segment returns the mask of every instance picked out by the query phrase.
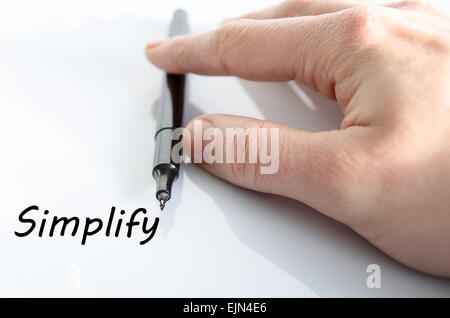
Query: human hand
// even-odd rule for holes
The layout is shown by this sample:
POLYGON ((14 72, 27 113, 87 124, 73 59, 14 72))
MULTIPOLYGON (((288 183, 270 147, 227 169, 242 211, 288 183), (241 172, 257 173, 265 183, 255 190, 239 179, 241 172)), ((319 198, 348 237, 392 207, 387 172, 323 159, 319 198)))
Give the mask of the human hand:
MULTIPOLYGON (((279 127, 280 170, 274 175, 259 174, 259 164, 201 164, 207 171, 234 184, 258 191, 278 194, 304 202, 326 215, 346 224, 393 258, 413 268, 437 275, 450 276, 450 19, 434 9, 417 1, 407 1, 382 6, 354 0, 289 0, 277 6, 227 21, 218 29, 204 34, 181 36, 149 43, 146 50, 147 56, 152 63, 171 73, 191 72, 209 75, 232 75, 256 81, 298 81, 330 98, 337 100, 345 116, 340 130, 312 133, 298 130, 272 122, 228 115, 204 115, 199 118, 223 130, 228 127, 279 127)), ((192 122, 187 128, 193 130, 192 122)))

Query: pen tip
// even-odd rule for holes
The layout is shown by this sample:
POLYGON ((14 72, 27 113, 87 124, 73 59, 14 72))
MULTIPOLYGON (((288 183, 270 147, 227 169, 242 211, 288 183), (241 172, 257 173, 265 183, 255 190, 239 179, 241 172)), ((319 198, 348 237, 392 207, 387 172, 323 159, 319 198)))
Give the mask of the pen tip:
POLYGON ((165 206, 166 201, 163 199, 161 199, 160 202, 160 208, 162 212, 165 206))
POLYGON ((156 196, 156 197, 160 204, 160 208, 162 212, 165 206, 165 205, 170 198, 170 196, 169 192, 165 191, 160 191, 156 196))

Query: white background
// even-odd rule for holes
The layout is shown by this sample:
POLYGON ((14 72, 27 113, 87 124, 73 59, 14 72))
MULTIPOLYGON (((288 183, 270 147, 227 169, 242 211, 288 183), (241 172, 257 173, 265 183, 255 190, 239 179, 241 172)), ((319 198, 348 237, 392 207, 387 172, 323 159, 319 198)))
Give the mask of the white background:
MULTIPOLYGON (((154 215, 159 215, 154 197, 154 182, 151 176, 154 127, 154 102, 158 97, 162 73, 145 61, 143 49, 147 40, 164 36, 173 8, 184 7, 189 11, 193 32, 204 31, 217 25, 221 20, 275 3, 269 0, 247 1, 41 1, 35 1, 2 1, 0 5, 0 238, 0 296, 150 296, 221 297, 289 296, 450 296, 450 281, 417 273, 391 260, 345 227, 292 200, 247 191, 218 180, 191 166, 185 167, 154 239, 142 247, 138 243, 142 238, 137 230, 134 237, 105 238, 103 233, 91 238, 84 247, 80 245, 80 237, 38 238, 35 232, 26 238, 18 238, 12 232, 23 229, 17 219, 20 212, 31 203, 50 210, 50 215, 106 218, 112 205, 130 212, 139 207, 145 207, 154 215), (374 263, 381 266, 381 289, 368 289, 366 285, 366 266, 374 263), (80 288, 71 288, 70 279, 79 274, 80 288)), ((338 127, 341 116, 337 105, 308 90, 306 92, 318 108, 311 112, 284 83, 255 83, 229 78, 190 76, 190 107, 186 111, 186 119, 205 112, 224 112, 270 119, 302 129, 315 131, 338 127)), ((448 8, 449 1, 432 1, 448 8)))

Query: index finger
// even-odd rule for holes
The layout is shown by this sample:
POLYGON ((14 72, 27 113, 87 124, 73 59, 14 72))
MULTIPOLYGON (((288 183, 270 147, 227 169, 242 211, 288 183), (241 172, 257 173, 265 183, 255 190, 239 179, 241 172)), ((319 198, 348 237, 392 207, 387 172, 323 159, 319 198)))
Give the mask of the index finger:
MULTIPOLYGON (((233 75, 250 80, 269 81, 282 81, 297 80, 314 89, 329 88, 330 83, 333 79, 333 67, 351 42, 353 28, 352 13, 343 13, 353 8, 335 13, 316 16, 263 20, 239 20, 228 23, 213 31, 197 35, 188 35, 167 39, 159 43, 150 43, 146 51, 148 59, 157 66, 171 73, 185 73, 190 72, 208 75, 233 75)), ((327 92, 328 97, 335 92, 327 92)))

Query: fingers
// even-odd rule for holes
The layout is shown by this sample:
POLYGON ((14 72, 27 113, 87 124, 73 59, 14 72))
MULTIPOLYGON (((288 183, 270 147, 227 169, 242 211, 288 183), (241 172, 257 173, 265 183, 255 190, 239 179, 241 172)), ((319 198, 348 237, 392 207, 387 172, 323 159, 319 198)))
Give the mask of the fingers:
POLYGON ((190 144, 191 148, 191 161, 199 163, 199 154, 204 156, 200 166, 214 175, 239 186, 257 191, 281 195, 302 201, 326 214, 341 221, 345 220, 344 215, 336 215, 337 207, 348 201, 345 197, 350 193, 357 193, 353 189, 353 179, 357 174, 357 169, 353 159, 360 151, 350 130, 346 130, 315 133, 304 132, 272 122, 237 116, 227 115, 204 115, 191 122, 187 127, 192 137, 190 144), (199 145, 195 143, 200 132, 204 140, 199 153, 199 145), (223 135, 220 139, 217 134, 223 135))
POLYGON ((333 97, 334 90, 330 85, 333 79, 331 64, 341 57, 345 46, 352 41, 353 36, 347 32, 354 29, 350 24, 353 18, 346 18, 339 16, 324 15, 316 17, 305 17, 293 19, 261 20, 242 20, 226 24, 216 30, 202 34, 175 37, 158 43, 150 43, 147 48, 146 53, 149 60, 160 68, 173 73, 184 73, 189 72, 212 75, 232 75, 251 80, 274 81, 283 81, 296 80, 314 89, 318 89, 328 97, 333 97))
MULTIPOLYGON (((330 13, 350 8, 360 4, 358 1, 346 0, 331 0, 327 1, 313 0, 288 0, 274 6, 247 14, 236 19, 272 19, 303 16, 310 16, 330 13)), ((226 21, 233 21, 231 19, 226 21)))

